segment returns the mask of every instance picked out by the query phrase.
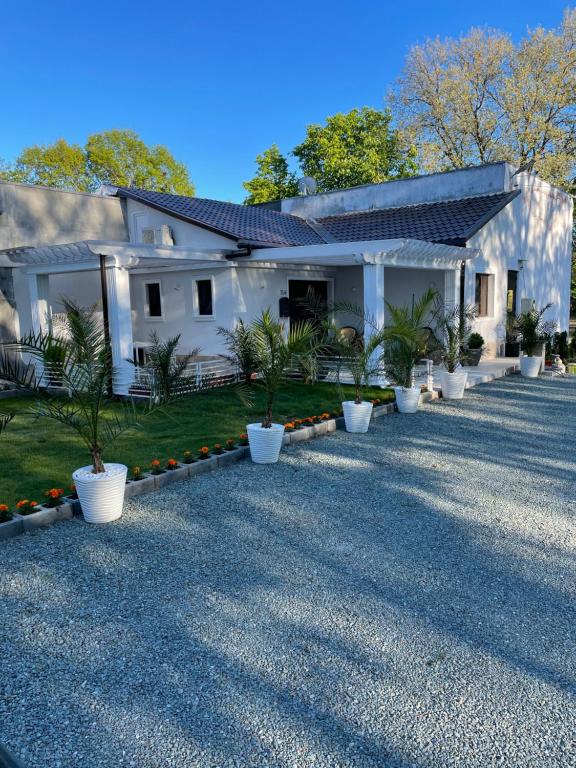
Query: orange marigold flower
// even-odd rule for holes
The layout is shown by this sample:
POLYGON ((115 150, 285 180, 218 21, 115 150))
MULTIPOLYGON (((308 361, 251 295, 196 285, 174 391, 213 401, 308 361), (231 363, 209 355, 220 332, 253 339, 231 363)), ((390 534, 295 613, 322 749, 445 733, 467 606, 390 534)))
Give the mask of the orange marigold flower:
POLYGON ((24 499, 17 502, 16 506, 17 508, 21 508, 28 504, 28 500, 26 499, 24 499))
POLYGON ((8 505, 4 504, 0 504, 0 512, 7 512, 9 509, 8 505))
POLYGON ((208 454, 210 449, 209 448, 208 446, 202 446, 200 449, 200 453, 203 454, 208 454))
POLYGON ((151 466, 154 467, 159 467, 161 462, 160 461, 159 459, 153 459, 150 463, 151 466))
POLYGON ((218 449, 222 447, 220 443, 215 443, 214 446, 214 448, 218 449))
POLYGON ((31 507, 35 507, 39 504, 35 501, 30 501, 29 503, 31 507))
POLYGON ((229 438, 228 440, 227 438, 226 445, 230 447, 231 447, 235 445, 235 440, 231 438, 229 438))
POLYGON ((172 467, 176 467, 178 463, 176 459, 170 458, 167 462, 167 466, 172 467))
POLYGON ((329 419, 330 418, 330 414, 327 412, 325 412, 321 414, 321 418, 325 420, 329 419))
POLYGON ((247 433, 241 433, 239 437, 242 439, 247 439, 248 436, 247 433))

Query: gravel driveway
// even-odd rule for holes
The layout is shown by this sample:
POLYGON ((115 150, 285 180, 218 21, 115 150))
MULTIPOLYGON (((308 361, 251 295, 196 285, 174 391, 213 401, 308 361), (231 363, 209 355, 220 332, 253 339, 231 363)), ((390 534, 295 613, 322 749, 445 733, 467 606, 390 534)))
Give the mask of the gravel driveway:
POLYGON ((74 520, 0 544, 0 739, 31 768, 172 768, 246 766, 425 768, 454 765, 463 768, 576 766, 576 545, 575 506, 576 382, 511 378, 471 390, 462 403, 430 403, 414 416, 395 415, 377 420, 366 437, 339 433, 284 452, 278 466, 241 465, 128 502, 123 519, 102 528, 74 520))

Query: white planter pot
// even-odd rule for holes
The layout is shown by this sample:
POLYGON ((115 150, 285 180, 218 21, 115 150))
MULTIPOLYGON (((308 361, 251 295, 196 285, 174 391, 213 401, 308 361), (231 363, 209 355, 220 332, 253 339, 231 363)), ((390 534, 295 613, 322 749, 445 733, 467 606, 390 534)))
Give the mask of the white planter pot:
POLYGON ((373 403, 364 401, 358 404, 353 401, 346 401, 342 403, 346 429, 350 433, 366 433, 368 430, 373 408, 373 403))
POLYGON ((520 356, 520 369, 522 377, 535 378, 539 375, 542 359, 540 356, 520 356))
POLYGON ((122 513, 127 473, 127 467, 121 464, 111 463, 104 463, 105 473, 93 474, 91 465, 76 470, 72 476, 85 520, 90 523, 104 523, 112 521, 120 517, 122 513))
POLYGON ((440 377, 441 388, 443 398, 448 399, 463 399, 468 374, 464 371, 457 371, 453 373, 442 371, 440 377))
POLYGON ((415 413, 417 410, 419 405, 421 390, 419 386, 407 388, 396 386, 394 388, 397 408, 400 413, 415 413))
POLYGON ((274 424, 269 428, 263 428, 260 423, 247 424, 247 431, 251 458, 254 463, 264 464, 277 462, 282 445, 284 430, 284 426, 280 424, 274 424))

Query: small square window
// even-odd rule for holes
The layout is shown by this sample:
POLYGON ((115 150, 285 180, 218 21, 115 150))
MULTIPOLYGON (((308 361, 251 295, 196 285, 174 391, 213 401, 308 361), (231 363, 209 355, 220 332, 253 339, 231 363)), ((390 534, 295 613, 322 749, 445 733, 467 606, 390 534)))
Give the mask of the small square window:
POLYGON ((196 281, 197 301, 197 311, 199 316, 213 316, 213 310, 212 281, 208 279, 196 281))
POLYGON ((147 316, 151 318, 162 318, 162 307, 160 283, 154 282, 156 283, 147 283, 146 288, 147 316))
POLYGON ((492 315, 492 297, 491 293, 492 279, 492 275, 488 274, 476 274, 475 291, 475 302, 477 306, 477 313, 479 317, 486 317, 492 315))

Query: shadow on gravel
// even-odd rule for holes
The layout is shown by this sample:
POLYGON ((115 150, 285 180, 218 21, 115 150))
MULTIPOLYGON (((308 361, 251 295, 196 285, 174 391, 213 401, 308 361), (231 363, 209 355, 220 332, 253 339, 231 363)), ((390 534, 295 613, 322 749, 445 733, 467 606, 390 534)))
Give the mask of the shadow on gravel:
MULTIPOLYGON (((45 586, 31 598, 17 592, 5 595, 3 633, 22 653, 25 663, 9 690, 14 709, 18 697, 25 702, 34 676, 46 679, 44 704, 34 701, 36 729, 64 729, 62 713, 49 708, 56 691, 69 703, 70 714, 85 737, 84 750, 104 750, 92 765, 130 765, 127 755, 139 766, 317 765, 369 768, 426 768, 435 764, 412 734, 409 711, 393 698, 427 701, 427 684, 448 640, 499 660, 507 667, 571 695, 576 693, 572 659, 576 643, 576 610, 568 588, 576 577, 559 542, 548 542, 530 522, 554 502, 550 515, 569 521, 574 496, 576 420, 567 417, 566 400, 574 402, 576 389, 563 383, 507 380, 470 392, 461 404, 435 403, 414 417, 393 416, 380 420, 366 436, 341 435, 287 451, 278 467, 245 466, 166 490, 159 510, 152 494, 143 503, 155 513, 144 517, 130 511, 122 522, 99 530, 76 521, 36 535, 52 537, 54 549, 37 558, 28 536, 18 562, 7 557, 6 574, 19 570, 45 586), (76 547, 77 571, 71 572, 57 552, 76 547), (24 631, 22 617, 33 617, 43 629, 36 634, 24 631), (69 636, 71 620, 74 624, 74 647, 58 642, 59 635, 69 636), (478 410, 489 393, 490 412, 478 410)), ((435 718, 434 698, 424 717, 435 718)), ((13 729, 11 741, 21 747, 20 736, 13 729)))

